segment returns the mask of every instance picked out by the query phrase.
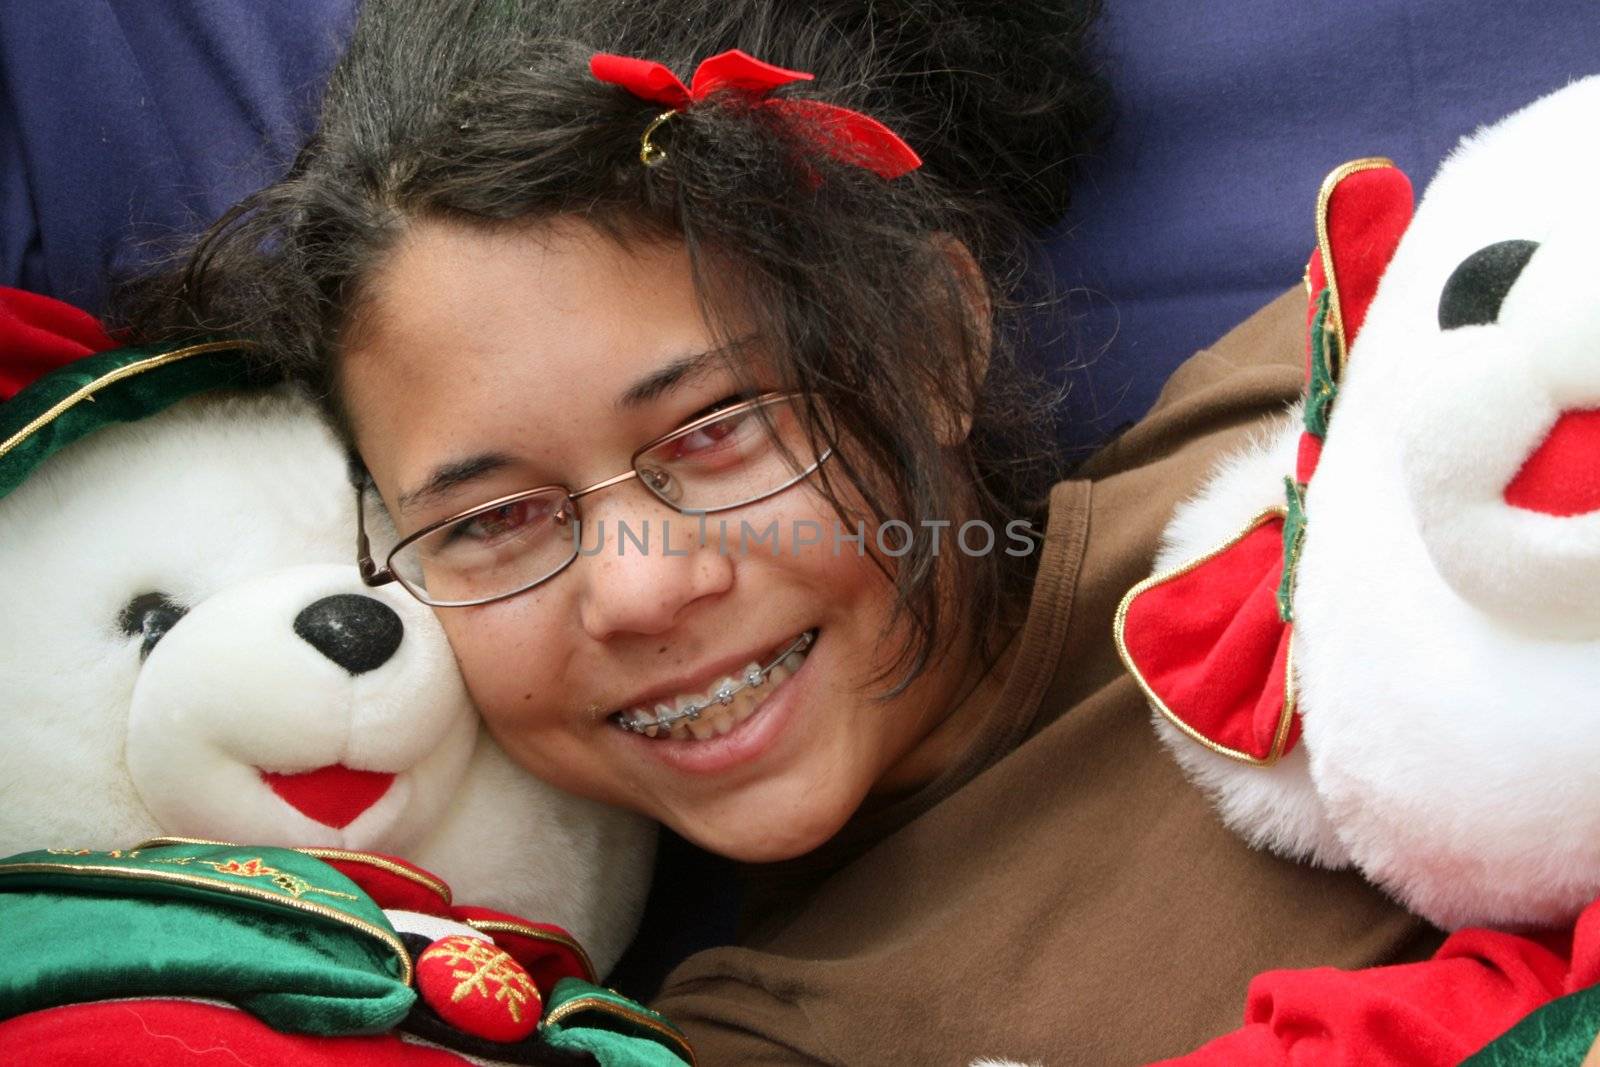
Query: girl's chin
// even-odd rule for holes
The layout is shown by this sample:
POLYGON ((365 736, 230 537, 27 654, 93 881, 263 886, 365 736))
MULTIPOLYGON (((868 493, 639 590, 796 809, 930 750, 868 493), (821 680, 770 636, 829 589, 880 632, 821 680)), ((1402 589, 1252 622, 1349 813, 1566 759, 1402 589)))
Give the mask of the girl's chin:
POLYGON ((706 851, 740 863, 771 863, 800 857, 826 844, 844 827, 858 807, 860 798, 833 795, 808 781, 801 788, 785 789, 770 781, 762 789, 742 791, 744 797, 731 797, 710 811, 670 812, 665 820, 673 830, 706 851))

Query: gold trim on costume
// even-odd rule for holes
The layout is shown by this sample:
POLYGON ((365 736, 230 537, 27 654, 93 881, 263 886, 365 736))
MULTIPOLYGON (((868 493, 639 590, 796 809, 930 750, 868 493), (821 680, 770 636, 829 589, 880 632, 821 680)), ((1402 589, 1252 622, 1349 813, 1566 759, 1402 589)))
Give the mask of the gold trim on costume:
POLYGON ((159 836, 141 842, 133 847, 136 850, 177 845, 186 845, 209 846, 231 848, 247 848, 233 842, 178 836, 159 836))
MULTIPOLYGON (((298 847, 291 850, 320 859, 343 859, 362 862, 405 878, 423 886, 440 896, 447 905, 453 903, 451 890, 444 882, 381 856, 356 850, 313 847, 298 847)), ((140 849, 173 845, 194 845, 239 848, 243 847, 230 842, 217 841, 179 836, 162 836, 142 842, 134 848, 140 849)))
POLYGON ((601 1009, 618 1014, 629 1020, 666 1037, 685 1054, 691 1067, 696 1067, 697 1062, 692 1047, 684 1036, 655 1018, 641 1011, 594 994, 582 994, 564 1002, 545 1014, 542 1022, 546 1025, 559 1025, 562 1020, 573 1014, 593 1008, 601 1009))
POLYGON ((1275 505, 1260 512, 1237 534, 1220 546, 1174 569, 1148 577, 1137 584, 1124 596, 1116 611, 1113 628, 1115 642, 1122 661, 1152 706, 1185 735, 1216 754, 1255 766, 1271 766, 1281 757, 1297 706, 1293 666, 1293 631, 1290 627, 1290 650, 1286 658, 1283 707, 1268 755, 1263 758, 1225 746, 1200 734, 1177 716, 1155 692, 1139 669, 1128 649, 1125 638, 1126 619, 1133 601, 1147 590, 1190 573, 1236 546, 1262 525, 1274 518, 1287 519, 1287 507, 1275 505))
POLYGON ((1316 230, 1318 246, 1330 292, 1331 324, 1338 343, 1338 366, 1327 368, 1335 381, 1342 379, 1347 357, 1347 341, 1343 325, 1341 306, 1330 239, 1327 226, 1327 215, 1333 193, 1338 184, 1351 175, 1363 171, 1395 167, 1393 161, 1384 157, 1366 157, 1342 164, 1326 176, 1319 190, 1316 211, 1316 230))
POLYGON ((293 850, 316 858, 342 860, 357 862, 380 869, 420 885, 439 896, 447 906, 453 903, 451 890, 444 882, 425 873, 377 855, 359 851, 335 848, 301 847, 293 850))
POLYGON ((288 897, 251 886, 240 885, 184 873, 132 868, 28 862, 0 865, 0 874, 19 873, 96 875, 194 886, 269 902, 313 914, 351 928, 381 941, 394 953, 400 964, 403 985, 411 986, 413 979, 412 961, 405 947, 396 935, 360 918, 327 906, 293 897, 288 897))
POLYGON ((482 919, 466 918, 466 924, 486 934, 501 932, 515 934, 533 939, 559 944, 572 950, 579 958, 586 972, 586 979, 592 983, 598 981, 597 973, 590 958, 581 945, 573 938, 540 929, 524 923, 501 919, 482 919))
POLYGON ((12 451, 24 440, 84 400, 92 400, 94 395, 106 388, 125 379, 209 352, 231 349, 247 349, 256 347, 252 342, 224 341, 205 343, 178 349, 124 365, 81 387, 53 405, 0 444, 0 459, 12 451))

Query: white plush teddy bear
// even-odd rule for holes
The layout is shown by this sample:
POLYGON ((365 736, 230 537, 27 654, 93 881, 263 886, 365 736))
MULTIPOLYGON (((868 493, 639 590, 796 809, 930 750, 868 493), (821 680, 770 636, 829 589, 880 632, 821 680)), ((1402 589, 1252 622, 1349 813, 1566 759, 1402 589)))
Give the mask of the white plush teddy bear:
MULTIPOLYGON (((1444 928, 1556 929, 1527 939, 1472 930, 1451 940, 1434 962, 1372 971, 1370 1028, 1342 1043, 1324 1030, 1278 1026, 1272 1048, 1316 1062, 1456 1062, 1542 1002, 1600 980, 1600 908, 1600 703, 1600 305, 1595 256, 1600 246, 1600 76, 1571 85, 1470 138, 1444 163, 1411 220, 1410 186, 1386 161, 1366 160, 1337 170, 1324 187, 1311 266, 1307 401, 1291 422, 1225 464, 1172 521, 1154 577, 1132 590, 1118 617, 1119 644, 1158 712, 1158 728, 1190 776, 1213 795, 1226 823, 1255 845, 1328 867, 1354 865, 1408 907, 1444 928)), ((1252 993, 1252 1026, 1274 1028, 1296 994, 1285 985, 1252 993)), ((1236 1043, 1205 1062, 1259 1062, 1236 1043)))
MULTIPOLYGON (((332 862, 369 850, 409 861, 397 873, 418 883, 448 882, 440 911, 454 899, 571 930, 601 975, 615 962, 637 925, 653 862, 653 827, 645 820, 555 791, 514 766, 479 725, 440 627, 429 610, 394 588, 366 589, 355 568, 355 492, 344 451, 307 396, 291 388, 239 390, 239 353, 226 344, 115 352, 87 317, 31 295, 0 291, 0 365, 54 327, 83 338, 67 364, 0 408, 0 558, 5 596, 0 615, 0 856, 37 849, 113 855, 149 839, 177 837, 311 849, 332 862)), ((0 891, 13 888, 15 869, 0 863, 0 891)), ((195 856, 152 861, 198 869, 195 856)), ((222 866, 236 876, 250 861, 228 859, 222 866)))

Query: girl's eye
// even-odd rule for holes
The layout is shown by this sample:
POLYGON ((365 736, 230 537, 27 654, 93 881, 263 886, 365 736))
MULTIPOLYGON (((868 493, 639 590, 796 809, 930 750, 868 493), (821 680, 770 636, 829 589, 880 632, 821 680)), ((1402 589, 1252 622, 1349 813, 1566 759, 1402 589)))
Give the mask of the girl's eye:
POLYGON ((760 414, 751 408, 712 421, 670 441, 663 451, 655 453, 656 461, 669 465, 692 465, 697 470, 720 470, 741 464, 750 459, 764 432, 760 414))
POLYGON ((676 441, 678 455, 691 455, 715 446, 738 433, 753 414, 749 411, 711 422, 680 438, 676 441))
POLYGON ((482 544, 495 542, 516 534, 525 532, 532 527, 551 518, 549 505, 542 501, 520 501, 500 506, 464 519, 447 528, 441 542, 446 546, 464 542, 482 544))

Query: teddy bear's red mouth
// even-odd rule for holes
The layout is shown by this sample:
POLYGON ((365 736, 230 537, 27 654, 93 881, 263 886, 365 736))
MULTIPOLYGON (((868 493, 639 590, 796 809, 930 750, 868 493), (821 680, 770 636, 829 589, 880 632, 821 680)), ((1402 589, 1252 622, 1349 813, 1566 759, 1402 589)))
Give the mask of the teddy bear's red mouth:
POLYGON ((1564 412, 1541 445, 1530 455, 1517 475, 1505 488, 1503 497, 1510 506, 1560 517, 1570 517, 1600 510, 1600 409, 1564 412))
POLYGON ((389 789, 395 777, 393 773, 362 771, 336 764, 298 774, 282 774, 260 770, 261 778, 275 793, 297 810, 314 820, 335 829, 342 829, 378 801, 389 789))

